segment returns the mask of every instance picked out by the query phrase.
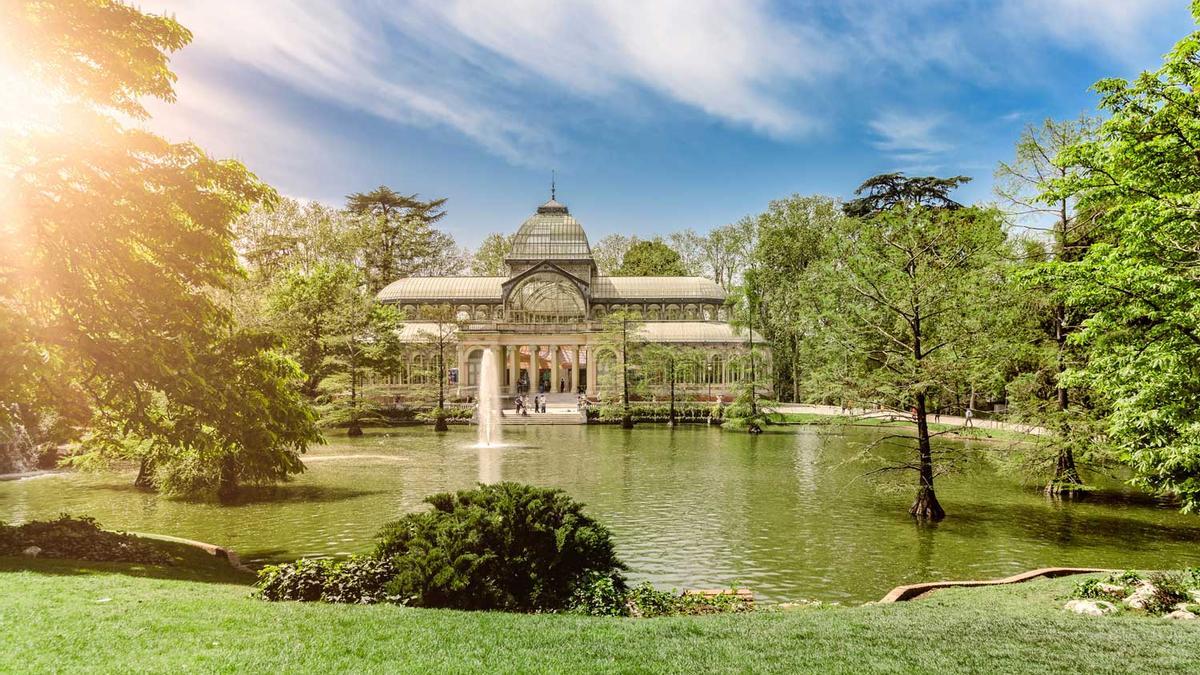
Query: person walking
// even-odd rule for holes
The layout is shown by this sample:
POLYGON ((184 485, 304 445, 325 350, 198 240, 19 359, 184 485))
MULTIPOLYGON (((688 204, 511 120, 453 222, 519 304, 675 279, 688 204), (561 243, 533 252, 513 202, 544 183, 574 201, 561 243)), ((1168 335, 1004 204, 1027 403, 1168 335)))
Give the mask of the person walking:
POLYGON ((972 408, 968 407, 966 410, 964 415, 965 419, 965 427, 973 427, 973 418, 974 416, 972 408))

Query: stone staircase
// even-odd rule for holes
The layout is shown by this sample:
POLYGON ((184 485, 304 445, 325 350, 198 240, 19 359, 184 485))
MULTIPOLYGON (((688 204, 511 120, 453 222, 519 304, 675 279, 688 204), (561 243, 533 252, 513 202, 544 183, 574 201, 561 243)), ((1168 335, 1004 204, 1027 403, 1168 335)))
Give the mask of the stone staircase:
MULTIPOLYGON (((530 410, 527 415, 521 415, 517 413, 510 400, 506 400, 503 412, 502 424, 509 425, 578 425, 587 423, 586 415, 577 408, 577 398, 574 394, 561 393, 546 394, 546 413, 536 413, 530 410)), ((532 403, 532 396, 526 398, 532 403)))

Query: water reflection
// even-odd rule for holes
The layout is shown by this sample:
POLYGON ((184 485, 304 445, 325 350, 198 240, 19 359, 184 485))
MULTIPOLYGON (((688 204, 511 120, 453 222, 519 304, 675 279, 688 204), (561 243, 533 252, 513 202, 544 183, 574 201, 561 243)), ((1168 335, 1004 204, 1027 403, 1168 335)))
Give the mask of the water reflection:
POLYGON ((360 439, 337 439, 308 456, 308 470, 291 484, 254 491, 236 506, 169 500, 130 489, 133 475, 66 475, 0 484, 0 521, 50 517, 62 512, 92 515, 108 526, 184 536, 230 546, 253 564, 308 555, 338 555, 369 550, 379 527, 400 514, 425 507, 420 500, 428 494, 506 479, 564 488, 611 528, 633 577, 675 587, 712 587, 742 583, 769 599, 815 598, 846 601, 874 600, 896 585, 934 579, 995 577, 1040 566, 1167 567, 1200 564, 1200 517, 1181 515, 1168 506, 1132 495, 1118 484, 1084 500, 1049 502, 1041 492, 995 473, 982 458, 975 458, 964 473, 941 479, 938 495, 950 516, 935 527, 918 527, 907 514, 912 489, 884 493, 858 478, 864 467, 849 460, 876 432, 861 429, 832 434, 805 428, 755 437, 706 427, 642 427, 631 432, 610 427, 508 426, 505 448, 474 448, 476 428, 458 428, 442 435, 421 427, 369 433, 360 439))

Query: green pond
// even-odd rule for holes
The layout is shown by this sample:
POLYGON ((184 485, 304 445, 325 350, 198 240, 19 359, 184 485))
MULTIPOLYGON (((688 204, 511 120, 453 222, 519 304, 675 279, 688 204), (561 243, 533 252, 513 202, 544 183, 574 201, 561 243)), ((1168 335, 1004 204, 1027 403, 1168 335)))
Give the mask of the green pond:
POLYGON ((511 448, 474 449, 474 429, 461 427, 440 436, 425 427, 375 430, 360 439, 333 438, 307 455, 308 472, 286 485, 253 491, 241 504, 229 506, 166 499, 131 488, 133 473, 64 473, 0 482, 0 520, 18 522, 66 513, 91 515, 108 527, 194 538, 230 547, 251 564, 367 551, 382 523, 420 507, 424 495, 468 487, 479 481, 512 480, 565 489, 613 531, 620 556, 630 565, 630 576, 670 587, 711 588, 744 585, 766 600, 813 599, 849 602, 875 600, 897 585, 929 580, 995 577, 1049 565, 1131 568, 1168 568, 1200 564, 1200 520, 1124 488, 1118 482, 1092 476, 1107 488, 1079 502, 1050 500, 1034 485, 1022 485, 980 457, 979 445, 963 450, 972 459, 963 471, 940 479, 937 491, 949 517, 935 526, 919 526, 905 513, 913 491, 907 483, 895 491, 861 478, 867 467, 853 459, 879 432, 868 429, 784 428, 757 437, 700 426, 674 429, 645 425, 631 432, 612 427, 551 426, 504 429, 511 448))

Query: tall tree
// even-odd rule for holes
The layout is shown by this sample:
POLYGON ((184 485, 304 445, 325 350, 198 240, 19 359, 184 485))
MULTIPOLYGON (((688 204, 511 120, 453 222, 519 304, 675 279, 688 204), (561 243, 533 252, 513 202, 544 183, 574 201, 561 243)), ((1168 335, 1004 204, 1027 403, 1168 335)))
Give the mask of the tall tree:
POLYGON ((704 276, 704 263, 705 255, 703 247, 703 237, 688 227, 687 229, 670 233, 666 240, 669 246, 679 254, 681 263, 687 276, 704 276))
POLYGON ((446 389, 448 378, 447 364, 448 352, 457 345, 457 336, 459 325, 454 308, 447 304, 422 306, 418 312, 417 321, 424 322, 426 326, 418 331, 419 339, 433 352, 434 362, 434 372, 436 383, 437 406, 435 410, 435 431, 448 431, 445 411, 446 389))
POLYGON ((678 379, 683 372, 697 373, 704 367, 704 352, 697 349, 670 343, 647 343, 641 350, 640 358, 644 368, 666 385, 669 404, 668 425, 675 426, 677 422, 676 408, 678 379))
POLYGON ((401 194, 386 186, 381 186, 369 192, 352 194, 347 197, 346 211, 362 219, 362 265, 367 276, 369 290, 377 292, 396 279, 413 276, 440 275, 461 268, 461 256, 453 239, 433 226, 447 215, 443 208, 446 198, 423 201, 416 195, 401 194), (454 263, 449 271, 446 267, 447 258, 454 263))
POLYGON ((351 277, 351 282, 342 286, 341 296, 334 305, 335 310, 327 322, 327 334, 323 341, 328 355, 323 364, 325 375, 319 384, 323 400, 320 408, 323 424, 347 427, 348 436, 361 436, 364 423, 383 423, 378 388, 375 383, 382 378, 395 373, 399 369, 402 347, 399 341, 401 318, 395 307, 379 303, 365 288, 357 277, 351 277))
POLYGON ((487 235, 473 254, 470 263, 470 271, 473 276, 508 276, 508 267, 505 259, 511 250, 514 234, 505 235, 498 233, 492 233, 487 235))
POLYGON ((828 232, 838 229, 845 217, 838 202, 829 197, 794 195, 785 199, 771 201, 765 212, 755 217, 756 234, 749 262, 754 268, 761 301, 759 305, 760 327, 771 348, 774 383, 773 389, 779 397, 800 400, 802 383, 809 382, 809 396, 823 385, 820 381, 806 380, 800 369, 802 351, 809 347, 806 336, 820 327, 810 324, 809 297, 814 290, 808 285, 809 269, 829 254, 828 232))
POLYGON ((292 389, 296 365, 279 354, 272 337, 237 329, 219 298, 240 270, 231 242, 231 223, 254 203, 273 200, 275 194, 237 162, 213 160, 192 143, 172 144, 126 122, 148 117, 141 100, 147 96, 172 101, 175 76, 167 67, 168 55, 190 42, 191 34, 173 19, 145 14, 119 2, 62 0, 45 2, 9 2, 0 7, 12 44, 6 45, 14 73, 35 83, 32 91, 44 95, 38 119, 25 128, 3 136, 0 152, 13 176, 0 227, 6 255, 0 257, 0 291, 6 311, 0 319, 19 322, 18 343, 0 345, 0 360, 33 350, 64 369, 91 409, 85 446, 96 458, 135 455, 158 484, 232 493, 242 481, 274 480, 303 469, 298 456, 318 435, 311 409, 292 389))
POLYGON ((626 251, 614 276, 687 276, 687 271, 683 265, 679 254, 659 238, 634 242, 626 251))
POLYGON ((270 326, 280 334, 288 351, 297 360, 306 379, 299 390, 310 398, 316 398, 320 384, 336 370, 331 360, 331 347, 339 325, 347 322, 346 316, 360 310, 356 298, 360 275, 354 268, 346 264, 319 263, 308 274, 296 268, 288 272, 268 292, 268 309, 270 317, 270 326))
MULTIPOLYGON (((995 192, 1015 216, 1035 219, 1034 228, 1041 228, 1043 222, 1048 221, 1051 259, 1062 262, 1077 260, 1086 252, 1088 220, 1079 216, 1075 195, 1061 193, 1047 199, 1046 193, 1055 181, 1062 181, 1077 174, 1076 168, 1057 160, 1062 150, 1094 136, 1095 120, 1085 119, 1062 122, 1047 119, 1041 125, 1025 127, 1017 143, 1014 161, 1000 163, 996 173, 995 192)), ((1049 299, 1047 328, 1054 345, 1053 356, 1054 388, 1053 415, 1041 414, 1046 406, 1039 405, 1029 406, 1034 414, 1033 423, 1055 430, 1053 466, 1046 490, 1051 493, 1069 492, 1081 489, 1083 484, 1077 468, 1074 447, 1078 439, 1071 426, 1072 415, 1070 389, 1065 381, 1069 362, 1078 357, 1068 345, 1068 338, 1079 320, 1069 312, 1062 289, 1047 282, 1046 274, 1028 274, 1023 277, 1030 291, 1049 299)))
MULTIPOLYGON (((916 471, 919 489, 909 513, 920 519, 941 519, 945 514, 933 488, 935 478, 948 456, 935 450, 928 422, 930 397, 952 384, 958 373, 992 348, 988 341, 989 302, 1000 279, 994 272, 1006 240, 998 213, 974 208, 926 206, 928 182, 921 178, 914 188, 919 199, 900 194, 875 203, 875 210, 847 220, 832 236, 833 253, 821 276, 823 308, 819 320, 823 328, 814 338, 823 342, 829 356, 812 364, 813 368, 843 361, 849 365, 848 379, 841 384, 843 398, 876 403, 897 413, 915 426, 915 458, 885 468, 916 471)), ((957 180, 940 182, 948 190, 957 180)))
POLYGON ((600 275, 615 275, 621 264, 626 253, 633 244, 640 240, 635 236, 628 236, 617 234, 611 234, 602 238, 590 247, 600 275))
MULTIPOLYGON (((1157 71, 1143 73, 1134 80, 1104 79, 1095 85, 1108 118, 1095 136, 1063 149, 1057 161, 1078 171, 1055 182, 1042 199, 1078 198, 1080 211, 1095 212, 1096 239, 1080 261, 1057 264, 1068 307, 1085 315, 1072 339, 1088 350, 1087 362, 1063 378, 1069 386, 1087 386, 1110 410, 1106 433, 1135 472, 1135 482, 1153 491, 1178 496, 1185 511, 1200 509, 1200 369, 1200 274, 1200 218, 1200 32, 1193 32, 1176 44, 1157 71)), ((1200 2, 1192 1, 1193 16, 1200 23, 1200 2)))
POLYGON ((963 206, 951 198, 948 193, 971 180, 964 175, 945 178, 933 177, 907 177, 901 172, 876 175, 864 182, 854 193, 859 197, 846 203, 844 207, 846 215, 854 217, 866 217, 901 206, 911 208, 920 206, 943 209, 957 209, 963 206))
POLYGON ((615 407, 610 403, 615 402, 619 405, 622 428, 631 429, 634 425, 631 406, 631 400, 642 379, 634 374, 634 369, 640 367, 640 357, 644 342, 642 317, 638 314, 628 310, 613 311, 604 317, 602 330, 598 343, 616 356, 617 362, 606 374, 605 381, 600 381, 609 403, 608 408, 615 407))

